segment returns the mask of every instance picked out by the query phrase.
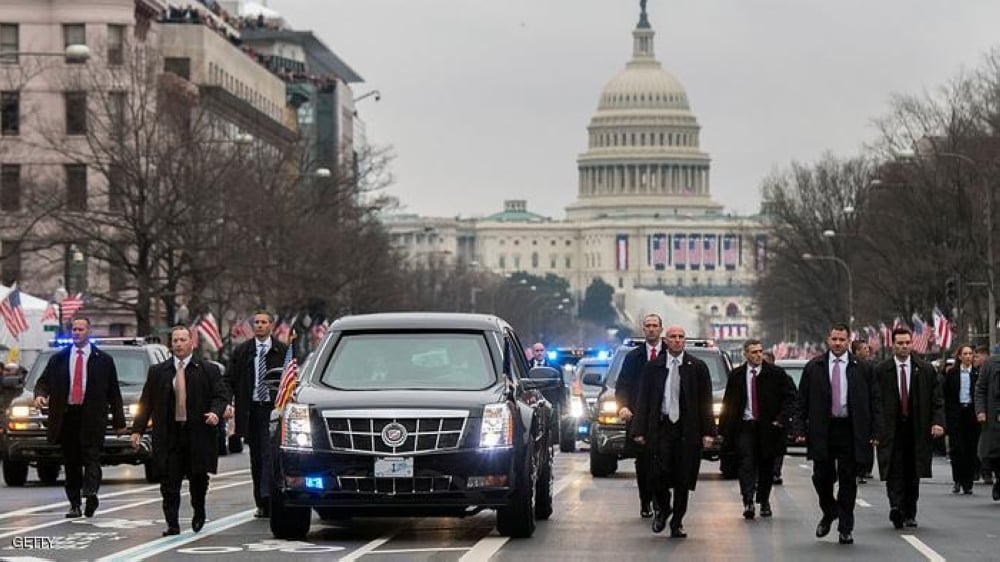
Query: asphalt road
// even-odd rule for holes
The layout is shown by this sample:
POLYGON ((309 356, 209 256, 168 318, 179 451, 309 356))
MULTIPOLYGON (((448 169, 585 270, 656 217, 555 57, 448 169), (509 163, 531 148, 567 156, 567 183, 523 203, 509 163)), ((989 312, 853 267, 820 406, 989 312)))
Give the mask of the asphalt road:
POLYGON ((487 511, 465 519, 357 519, 342 525, 326 524, 314 516, 312 529, 305 542, 273 541, 266 520, 253 519, 247 453, 220 458, 220 474, 212 478, 208 506, 209 521, 198 535, 189 530, 190 508, 185 502, 181 511, 182 535, 162 539, 163 524, 158 486, 144 483, 141 467, 106 467, 100 508, 94 518, 68 521, 62 517, 67 508, 61 486, 44 486, 33 480, 24 488, 0 487, 0 560, 276 560, 450 561, 467 560, 662 560, 675 556, 683 560, 863 560, 1000 560, 1000 502, 991 501, 989 487, 977 485, 972 496, 951 495, 950 470, 945 459, 935 459, 935 479, 922 481, 918 529, 894 530, 889 521, 884 485, 876 481, 860 487, 854 545, 837 545, 835 532, 818 541, 813 533, 820 514, 810 482, 811 468, 802 456, 786 458, 784 486, 774 488, 772 520, 744 521, 736 482, 719 479, 716 464, 706 462, 685 523, 690 538, 679 540, 651 533, 648 520, 640 519, 631 461, 623 461, 615 477, 594 480, 589 474, 587 451, 556 456, 556 509, 551 521, 540 522, 532 539, 508 540, 495 534, 493 513, 487 511))

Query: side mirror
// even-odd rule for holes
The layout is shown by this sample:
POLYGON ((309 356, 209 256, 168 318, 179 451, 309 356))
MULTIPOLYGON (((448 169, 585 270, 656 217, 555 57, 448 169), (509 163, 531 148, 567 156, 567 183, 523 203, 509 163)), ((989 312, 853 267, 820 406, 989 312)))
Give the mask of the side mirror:
POLYGON ((523 389, 530 390, 546 390, 559 388, 563 383, 562 375, 557 369, 545 366, 541 366, 531 368, 528 374, 528 378, 521 381, 523 389))
POLYGON ((604 386, 604 377, 599 373, 593 372, 589 372, 584 375, 582 381, 583 385, 594 386, 604 386))
POLYGON ((21 389, 23 385, 22 381, 20 376, 16 375, 10 376, 3 376, 1 385, 3 389, 21 389))

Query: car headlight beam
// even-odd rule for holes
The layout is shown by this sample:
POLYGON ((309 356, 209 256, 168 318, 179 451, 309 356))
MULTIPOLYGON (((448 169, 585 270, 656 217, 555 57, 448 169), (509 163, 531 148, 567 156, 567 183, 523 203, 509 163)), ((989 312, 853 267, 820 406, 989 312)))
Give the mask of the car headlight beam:
POLYGON ((512 413, 507 403, 488 404, 484 409, 481 428, 480 443, 480 448, 510 447, 513 443, 513 418, 512 413))
POLYGON ((289 404, 285 406, 283 414, 284 418, 282 425, 281 445, 285 447, 308 449, 312 449, 312 439, 311 422, 308 405, 304 404, 289 404))
POLYGON ((14 406, 10 408, 10 419, 18 419, 27 418, 31 416, 31 412, 32 408, 29 406, 14 406))

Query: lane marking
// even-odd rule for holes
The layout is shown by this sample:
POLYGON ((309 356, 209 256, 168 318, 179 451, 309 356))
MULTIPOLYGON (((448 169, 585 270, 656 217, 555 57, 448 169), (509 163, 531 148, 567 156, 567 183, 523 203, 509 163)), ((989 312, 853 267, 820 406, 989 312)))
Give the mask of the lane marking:
POLYGON ((398 528, 388 534, 371 541, 359 548, 353 551, 344 557, 339 559, 340 562, 354 562, 364 555, 371 553, 380 546, 391 540, 399 532, 398 528))
MULTIPOLYGON (((23 516, 55 508, 68 506, 66 500, 49 504, 0 513, 0 520, 23 516)), ((159 484, 154 484, 137 488, 104 494, 98 496, 101 501, 119 496, 142 493, 150 491, 159 491, 159 484)), ((215 479, 242 474, 249 474, 250 469, 242 469, 221 473, 214 475, 215 479)))
POLYGON ((947 560, 920 540, 915 535, 901 535, 904 540, 906 541, 931 562, 944 562, 947 560))
POLYGON ((398 549, 392 549, 380 550, 368 553, 368 555, 393 554, 419 553, 424 552, 437 552, 460 551, 466 551, 470 550, 470 547, 447 547, 437 548, 430 547, 426 548, 398 549))
MULTIPOLYGON (((32 526, 19 528, 13 531, 0 533, 0 539, 17 534, 22 534, 37 530, 67 523, 71 523, 74 519, 65 519, 61 514, 58 519, 32 526)), ((162 501, 162 498, 157 497, 98 511, 95 515, 103 515, 152 503, 162 501)), ((210 493, 214 490, 219 490, 237 486, 245 485, 252 482, 252 480, 245 480, 223 485, 215 486, 210 486, 210 493)), ((181 496, 187 496, 190 492, 184 491, 181 496)))
POLYGON ((164 537, 97 559, 97 562, 111 562, 137 560, 142 560, 218 533, 253 520, 256 509, 251 509, 236 513, 215 521, 207 523, 200 533, 186 531, 180 535, 164 537))
POLYGON ((807 470, 811 468, 808 464, 799 464, 799 467, 807 470))
POLYGON ((865 507, 872 507, 872 504, 871 504, 865 500, 860 498, 856 498, 856 503, 858 506, 865 507))

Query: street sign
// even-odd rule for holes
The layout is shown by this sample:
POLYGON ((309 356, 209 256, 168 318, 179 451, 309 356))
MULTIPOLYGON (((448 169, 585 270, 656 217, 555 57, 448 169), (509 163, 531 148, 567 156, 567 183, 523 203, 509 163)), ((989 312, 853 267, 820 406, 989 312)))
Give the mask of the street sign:
POLYGON ((44 325, 42 329, 46 332, 57 332, 58 328, 58 326, 49 324, 51 325, 44 325))

